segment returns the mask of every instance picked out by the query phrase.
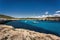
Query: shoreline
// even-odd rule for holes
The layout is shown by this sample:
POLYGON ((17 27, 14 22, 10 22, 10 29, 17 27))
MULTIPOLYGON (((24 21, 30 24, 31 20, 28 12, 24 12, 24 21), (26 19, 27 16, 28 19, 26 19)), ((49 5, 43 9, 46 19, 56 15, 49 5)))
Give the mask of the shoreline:
MULTIPOLYGON (((46 31, 45 33, 49 34, 50 33, 50 34, 54 34, 54 35, 60 36, 59 34, 51 31, 45 30, 46 31), (48 32, 48 33, 47 33, 48 32)), ((16 20, 6 20, 5 22, 2 23, 0 23, 0 26, 1 24, 4 24, 12 21, 16 21, 16 20)), ((29 29, 29 28, 26 29, 33 30, 37 32, 41 32, 41 31, 39 31, 35 29, 29 29)), ((38 29, 44 30, 43 28, 37 28, 38 29)), ((19 27, 15 27, 15 28, 19 28, 19 27)), ((42 31, 42 33, 44 33, 44 31, 42 31)), ((58 21, 59 22, 59 21, 58 21)), ((22 27, 23 28, 23 27, 22 27)), ((25 29, 25 28, 24 28, 25 29)))
MULTIPOLYGON (((17 21, 17 20, 0 20, 0 24, 4 24, 8 22, 11 22, 11 21, 17 21)), ((60 22, 60 20, 39 20, 39 21, 56 21, 56 22, 60 22)), ((20 20, 35 20, 35 19, 20 19, 20 20)), ((37 20, 37 19, 36 20, 37 20)))

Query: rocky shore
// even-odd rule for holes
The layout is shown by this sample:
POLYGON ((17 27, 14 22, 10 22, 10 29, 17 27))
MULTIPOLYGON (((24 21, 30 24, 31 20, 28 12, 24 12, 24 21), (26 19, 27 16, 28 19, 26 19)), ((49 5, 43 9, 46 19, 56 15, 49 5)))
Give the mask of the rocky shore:
POLYGON ((0 25, 0 40, 60 40, 60 37, 50 34, 41 33, 37 32, 24 29, 19 29, 11 27, 13 26, 4 25, 0 25))

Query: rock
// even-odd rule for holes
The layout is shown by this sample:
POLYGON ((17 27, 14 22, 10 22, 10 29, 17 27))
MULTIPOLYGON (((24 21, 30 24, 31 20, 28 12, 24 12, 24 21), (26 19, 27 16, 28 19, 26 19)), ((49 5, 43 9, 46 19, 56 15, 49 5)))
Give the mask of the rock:
POLYGON ((37 32, 24 29, 19 29, 11 27, 13 26, 4 25, 0 25, 0 40, 60 40, 60 37, 50 34, 41 33, 37 32))

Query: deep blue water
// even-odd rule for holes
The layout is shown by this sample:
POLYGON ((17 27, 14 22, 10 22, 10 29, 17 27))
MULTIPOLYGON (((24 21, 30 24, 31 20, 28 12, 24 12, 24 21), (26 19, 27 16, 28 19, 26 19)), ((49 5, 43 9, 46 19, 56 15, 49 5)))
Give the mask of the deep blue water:
POLYGON ((10 25, 11 25, 15 27, 16 28, 22 28, 32 30, 39 32, 47 33, 54 34, 60 36, 60 21, 45 21, 33 20, 18 20, 16 21, 12 21, 5 24, 10 25))

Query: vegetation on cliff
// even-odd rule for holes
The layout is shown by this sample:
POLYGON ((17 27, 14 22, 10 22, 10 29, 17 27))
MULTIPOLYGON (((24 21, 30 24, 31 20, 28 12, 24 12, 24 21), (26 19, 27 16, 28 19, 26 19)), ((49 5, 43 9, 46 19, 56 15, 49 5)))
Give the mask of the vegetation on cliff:
POLYGON ((9 19, 15 18, 10 16, 9 16, 1 14, 0 13, 0 18, 4 18, 9 19))

